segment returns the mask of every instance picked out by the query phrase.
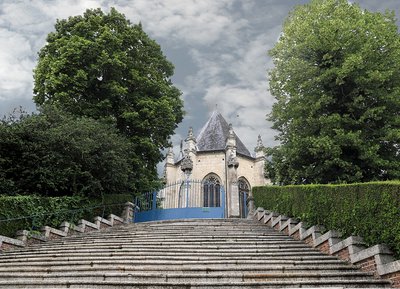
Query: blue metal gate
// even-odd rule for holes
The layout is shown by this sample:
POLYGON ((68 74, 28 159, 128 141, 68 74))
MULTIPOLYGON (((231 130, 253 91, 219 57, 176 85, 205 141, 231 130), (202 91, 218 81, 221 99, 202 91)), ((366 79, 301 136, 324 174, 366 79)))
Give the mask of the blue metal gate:
POLYGON ((213 183, 195 180, 189 180, 170 184, 159 191, 144 194, 135 200, 136 208, 134 219, 134 223, 159 220, 181 219, 200 218, 225 218, 225 192, 222 186, 218 183, 213 183))

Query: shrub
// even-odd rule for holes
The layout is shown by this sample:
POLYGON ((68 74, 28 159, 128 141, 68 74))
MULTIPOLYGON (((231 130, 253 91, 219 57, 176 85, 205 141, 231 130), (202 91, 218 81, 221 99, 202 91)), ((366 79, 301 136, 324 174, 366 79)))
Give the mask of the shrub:
POLYGON ((353 235, 362 236, 368 245, 383 243, 387 244, 399 258, 400 249, 400 181, 389 181, 387 182, 376 182, 338 185, 311 185, 273 186, 255 187, 253 190, 256 206, 275 211, 291 217, 296 217, 311 225, 317 224, 325 226, 328 230, 333 229, 342 232, 344 238, 353 235))
POLYGON ((63 221, 74 223, 83 218, 92 221, 94 216, 100 216, 105 217, 111 214, 120 215, 123 208, 123 204, 127 201, 132 201, 132 195, 121 194, 117 195, 105 195, 103 199, 90 199, 80 196, 44 197, 35 195, 25 196, 8 196, 0 195, 0 235, 14 237, 16 230, 38 230, 45 225, 57 228, 63 221))

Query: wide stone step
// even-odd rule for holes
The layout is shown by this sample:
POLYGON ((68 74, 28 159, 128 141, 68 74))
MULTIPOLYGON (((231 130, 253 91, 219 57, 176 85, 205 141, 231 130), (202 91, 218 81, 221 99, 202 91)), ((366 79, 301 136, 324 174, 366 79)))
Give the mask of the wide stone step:
MULTIPOLYGON (((321 254, 319 251, 303 246, 282 247, 276 246, 252 246, 249 248, 244 248, 241 246, 209 246, 211 245, 203 246, 195 246, 191 245, 183 246, 144 246, 146 245, 140 246, 128 244, 123 244, 119 245, 95 246, 91 249, 90 246, 80 247, 69 247, 67 246, 59 248, 41 248, 34 251, 38 254, 42 252, 48 253, 62 251, 66 253, 70 252, 85 252, 89 250, 95 252, 99 250, 106 252, 111 251, 123 250, 127 252, 183 252, 194 253, 199 252, 218 253, 222 252, 227 253, 233 252, 237 253, 241 252, 246 253, 257 253, 261 254, 268 253, 280 253, 291 252, 294 254, 298 253, 321 254)), ((24 252, 20 252, 21 255, 24 252)))
POLYGON ((123 273, 135 272, 178 273, 182 274, 191 273, 211 273, 232 272, 236 274, 247 273, 267 274, 278 273, 303 273, 307 272, 318 273, 359 272, 352 266, 317 264, 300 265, 264 264, 226 264, 222 263, 218 264, 207 264, 207 266, 200 264, 185 265, 155 264, 144 264, 140 265, 132 264, 120 264, 116 263, 115 266, 109 263, 95 263, 97 264, 76 265, 72 268, 71 266, 32 266, 6 267, 0 269, 0 274, 20 273, 49 274, 64 272, 90 272, 123 273))
MULTIPOLYGON (((332 266, 336 265, 345 267, 349 266, 347 264, 336 260, 314 260, 302 261, 284 260, 280 259, 274 260, 237 260, 233 259, 229 260, 154 260, 143 260, 137 259, 133 258, 116 259, 112 258, 94 261, 89 259, 71 260, 62 261, 55 258, 53 260, 49 260, 45 262, 37 261, 30 261, 24 265, 29 267, 38 266, 42 267, 69 266, 95 266, 108 264, 109 265, 130 265, 145 266, 143 265, 154 266, 158 265, 173 266, 213 265, 215 264, 239 266, 245 267, 247 265, 273 265, 290 266, 309 265, 314 267, 323 265, 332 266)), ((12 267, 22 267, 21 262, 16 262, 11 260, 2 264, 7 265, 0 267, 0 271, 4 269, 5 270, 12 267)))
POLYGON ((75 235, 6 253, 0 255, 0 288, 164 288, 197 288, 201 289, 216 288, 333 288, 383 288, 391 285, 385 280, 375 280, 371 274, 358 271, 356 267, 339 260, 333 256, 328 256, 304 244, 263 225, 250 220, 219 220, 192 220, 153 222, 124 226, 75 235))
POLYGON ((190 242, 181 240, 176 242, 166 241, 154 241, 142 242, 131 240, 107 240, 92 242, 85 242, 83 240, 79 242, 67 242, 63 244, 53 244, 53 246, 49 246, 31 247, 30 250, 49 250, 50 248, 55 249, 63 249, 65 250, 77 248, 77 246, 94 248, 99 247, 126 246, 132 246, 130 247, 139 246, 145 248, 157 247, 160 248, 175 248, 173 247, 192 248, 200 247, 207 248, 245 248, 249 247, 258 248, 276 249, 289 248, 306 248, 311 249, 310 247, 305 245, 304 243, 292 241, 270 242, 259 241, 253 242, 237 242, 233 240, 216 240, 207 242, 203 241, 199 242, 195 241, 190 242))
POLYGON ((146 281, 142 282, 122 280, 114 281, 95 281, 73 280, 50 281, 42 280, 27 282, 17 280, 11 281, 0 281, 0 288, 17 288, 21 289, 48 288, 90 288, 109 289, 113 288, 126 289, 138 288, 143 289, 157 288, 170 289, 187 289, 194 288, 201 289, 228 288, 232 289, 273 288, 327 288, 331 287, 342 288, 344 287, 348 289, 353 288, 380 288, 384 288, 389 285, 387 282, 376 280, 332 280, 327 281, 323 280, 291 281, 286 281, 282 280, 278 281, 260 282, 179 282, 166 282, 146 281))
POLYGON ((50 245, 50 243, 43 243, 42 247, 43 246, 48 246, 60 244, 65 244, 71 242, 83 243, 85 239, 88 243, 93 242, 97 242, 103 240, 125 241, 140 242, 162 242, 166 241, 170 242, 179 241, 189 242, 198 241, 205 241, 210 242, 214 240, 221 241, 241 241, 243 242, 250 241, 277 242, 286 241, 299 242, 294 240, 287 236, 279 235, 280 236, 258 235, 253 236, 235 235, 223 234, 219 236, 216 235, 210 236, 204 234, 194 235, 187 235, 183 238, 182 233, 178 234, 178 232, 175 236, 166 235, 162 235, 152 234, 144 236, 135 236, 131 235, 127 236, 97 236, 94 238, 87 236, 80 235, 76 236, 68 237, 58 240, 52 241, 50 245))
POLYGON ((95 242, 103 240, 116 240, 145 241, 154 241, 154 242, 158 240, 163 241, 196 241, 224 240, 249 241, 263 241, 267 242, 280 241, 289 241, 298 242, 287 236, 281 235, 276 235, 276 236, 257 234, 259 235, 229 235, 225 234, 217 235, 210 235, 204 234, 192 235, 188 234, 182 239, 182 234, 169 235, 165 235, 151 234, 143 236, 129 235, 106 235, 102 236, 98 235, 85 237, 81 235, 76 235, 62 239, 58 240, 54 240, 54 244, 69 242, 79 242, 84 239, 90 242, 95 242))
MULTIPOLYGON (((192 235, 197 236, 217 235, 222 236, 226 234, 241 236, 247 236, 251 237, 259 234, 261 235, 274 237, 275 236, 284 236, 282 233, 277 231, 269 233, 269 232, 264 230, 250 231, 223 230, 216 231, 211 229, 205 230, 198 230, 194 229, 190 230, 178 230, 180 229, 173 230, 153 231, 155 230, 145 231, 141 231, 133 232, 135 231, 125 232, 121 232, 120 236, 136 236, 157 235, 156 233, 161 236, 164 235, 175 235, 184 233, 188 236, 192 235)), ((100 236, 97 232, 95 233, 91 233, 90 236, 100 236)), ((117 235, 113 232, 108 233, 110 234, 106 234, 106 236, 117 235)))
POLYGON ((261 255, 256 253, 250 254, 245 253, 241 254, 236 253, 234 254, 223 253, 219 254, 158 254, 157 252, 152 254, 147 253, 137 254, 139 253, 130 254, 126 251, 118 252, 113 252, 107 253, 103 251, 99 251, 95 252, 88 252, 84 253, 80 252, 76 252, 44 254, 27 254, 4 256, 0 260, 0 264, 12 262, 25 262, 38 261, 45 262, 57 260, 96 260, 111 259, 115 260, 119 259, 152 260, 186 260, 190 261, 203 260, 256 260, 260 262, 267 261, 280 261, 303 262, 310 261, 314 262, 319 261, 342 263, 342 261, 337 260, 337 257, 331 256, 325 256, 321 254, 309 255, 308 254, 304 255, 288 254, 289 255, 276 254, 273 256, 270 254, 265 254, 261 255))
POLYGON ((288 281, 305 281, 322 280, 327 281, 336 280, 352 280, 361 281, 370 280, 372 274, 357 272, 312 272, 308 271, 298 272, 289 272, 281 273, 277 272, 261 273, 241 273, 228 271, 222 272, 170 273, 150 272, 136 272, 112 273, 100 271, 101 272, 62 272, 44 273, 40 274, 36 273, 0 273, 1 281, 12 281, 16 279, 30 282, 40 280, 51 281, 77 279, 84 281, 114 281, 123 280, 139 282, 150 280, 160 282, 213 282, 219 281, 228 282, 261 282, 279 281, 283 280, 288 281))
MULTIPOLYGON (((208 256, 215 257, 220 256, 224 257, 247 256, 253 256, 254 258, 283 257, 296 257, 319 256, 323 256, 322 252, 314 251, 287 251, 283 250, 279 251, 256 250, 252 251, 242 250, 191 250, 160 250, 132 249, 119 249, 121 250, 112 249, 96 250, 92 251, 89 249, 78 249, 73 251, 70 256, 75 256, 81 254, 97 254, 101 253, 106 256, 114 256, 116 252, 125 253, 126 258, 133 258, 136 256, 155 256, 159 255, 170 256, 208 256)), ((56 251, 43 252, 43 257, 44 256, 57 256, 61 255, 68 256, 69 252, 64 252, 60 250, 56 251)), ((25 254, 17 254, 16 256, 25 256, 25 254)), ((36 256, 40 256, 41 254, 35 254, 36 256)), ((26 255, 30 255, 28 251, 26 255)), ((1 262, 4 259, 0 259, 1 262)))
MULTIPOLYGON (((283 240, 278 243, 275 241, 268 241, 258 240, 259 241, 246 240, 248 241, 228 239, 224 240, 213 239, 197 241, 199 240, 178 240, 168 241, 170 240, 148 241, 144 242, 139 240, 125 239, 117 239, 93 240, 85 242, 85 240, 76 240, 68 242, 64 242, 63 244, 57 243, 53 244, 52 248, 75 248, 77 245, 85 247, 107 246, 114 245, 118 242, 120 244, 124 244, 146 246, 160 246, 164 247, 181 246, 219 246, 242 247, 258 247, 279 248, 286 247, 291 248, 304 247, 302 248, 308 247, 302 241, 283 240)), ((45 248, 50 246, 41 246, 45 248)))

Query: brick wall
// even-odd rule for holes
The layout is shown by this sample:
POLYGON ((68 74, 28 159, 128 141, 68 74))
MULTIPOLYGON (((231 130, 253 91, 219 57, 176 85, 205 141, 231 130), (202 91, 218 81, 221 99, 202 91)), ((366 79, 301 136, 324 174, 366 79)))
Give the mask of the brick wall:
POLYGON ((317 249, 324 253, 329 254, 330 252, 330 248, 328 240, 325 241, 319 245, 318 244, 317 249))
POLYGON ((391 280, 392 284, 392 287, 395 288, 400 288, 400 272, 397 272, 393 273, 382 276, 383 278, 391 280))
POLYGON ((349 252, 347 248, 345 248, 333 254, 336 256, 337 256, 342 260, 350 261, 350 256, 349 252))

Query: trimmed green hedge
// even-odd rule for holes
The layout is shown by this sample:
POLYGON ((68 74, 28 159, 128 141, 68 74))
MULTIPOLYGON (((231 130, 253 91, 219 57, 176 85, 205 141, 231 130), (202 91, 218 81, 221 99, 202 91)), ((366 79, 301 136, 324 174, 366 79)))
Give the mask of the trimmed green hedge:
POLYGON ((324 225, 328 230, 333 229, 342 232, 346 238, 351 235, 362 236, 368 245, 386 243, 395 253, 400 258, 400 181, 389 181, 387 182, 377 182, 337 185, 303 185, 254 187, 253 192, 256 206, 277 212, 292 217, 296 217, 310 225, 324 225))
POLYGON ((8 196, 0 195, 0 235, 14 237, 16 230, 38 230, 43 226, 48 225, 56 228, 64 221, 68 221, 74 223, 83 218, 92 221, 94 216, 101 216, 106 217, 111 213, 118 215, 122 214, 123 204, 127 201, 132 201, 132 195, 119 194, 121 195, 105 195, 103 200, 94 199, 90 200, 84 197, 80 196, 48 197, 38 196, 34 195, 30 196, 8 196))

